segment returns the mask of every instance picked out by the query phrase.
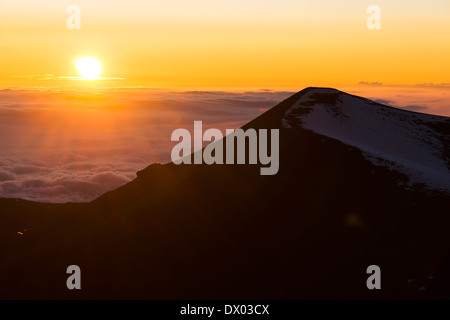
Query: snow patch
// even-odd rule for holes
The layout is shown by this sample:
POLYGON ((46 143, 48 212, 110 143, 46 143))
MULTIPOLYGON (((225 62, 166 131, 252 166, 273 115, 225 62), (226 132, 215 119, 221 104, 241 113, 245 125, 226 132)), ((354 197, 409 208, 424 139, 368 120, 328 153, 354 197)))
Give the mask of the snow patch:
POLYGON ((283 126, 287 128, 301 127, 335 139, 361 150, 366 158, 377 166, 384 166, 408 175, 410 185, 417 183, 423 183, 431 188, 450 191, 450 174, 444 154, 444 148, 440 133, 432 126, 442 124, 448 125, 448 118, 411 112, 382 105, 369 100, 346 94, 335 89, 311 89, 302 96, 285 114, 282 120, 283 126))

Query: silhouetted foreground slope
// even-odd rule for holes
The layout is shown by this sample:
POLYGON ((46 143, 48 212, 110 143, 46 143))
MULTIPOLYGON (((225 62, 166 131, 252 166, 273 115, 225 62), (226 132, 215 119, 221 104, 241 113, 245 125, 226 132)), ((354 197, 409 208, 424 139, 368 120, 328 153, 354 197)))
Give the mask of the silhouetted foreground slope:
MULTIPOLYGON (((260 176, 259 165, 194 165, 154 164, 139 172, 135 180, 89 203, 81 204, 43 204, 13 199, 0 199, 0 298, 56 298, 237 299, 394 298, 449 298, 450 272, 449 247, 450 243, 449 196, 438 180, 426 180, 410 186, 406 181, 416 175, 392 165, 391 149, 395 157, 406 153, 396 152, 409 141, 384 141, 395 146, 386 149, 383 143, 377 149, 376 139, 358 140, 355 144, 367 141, 370 150, 384 152, 371 158, 361 145, 352 145, 353 141, 340 142, 337 136, 351 139, 353 130, 346 136, 337 125, 327 135, 316 133, 321 130, 316 111, 325 119, 330 109, 344 127, 354 128, 344 120, 372 111, 345 109, 350 105, 392 112, 397 124, 409 123, 413 116, 428 127, 424 134, 436 159, 447 160, 445 150, 450 120, 395 109, 330 89, 308 88, 287 99, 248 124, 244 128, 280 128, 280 170, 275 176, 260 176), (66 288, 66 267, 73 264, 80 266, 82 274, 82 289, 71 291, 66 288), (366 288, 367 267, 374 264, 382 268, 382 289, 370 291, 366 288), (431 130, 437 139, 430 139, 431 130), (388 162, 383 166, 384 155, 388 162)), ((364 131, 377 132, 378 121, 365 122, 359 137, 366 137, 364 131)), ((426 157, 405 165, 406 169, 436 163, 426 157)), ((432 167, 448 175, 448 168, 432 167)), ((422 136, 418 130, 412 139, 422 136)), ((323 128, 331 128, 328 121, 323 128)), ((369 119, 377 118, 371 113, 369 119)))

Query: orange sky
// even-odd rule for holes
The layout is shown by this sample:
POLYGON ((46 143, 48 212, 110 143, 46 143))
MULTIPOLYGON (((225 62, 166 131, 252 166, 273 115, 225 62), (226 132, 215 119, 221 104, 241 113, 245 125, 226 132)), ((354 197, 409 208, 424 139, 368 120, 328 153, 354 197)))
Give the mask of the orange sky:
POLYGON ((135 177, 135 172, 153 162, 168 162, 173 144, 169 137, 175 128, 190 127, 195 120, 202 120, 205 128, 237 128, 307 86, 327 86, 408 110, 450 116, 450 0, 367 0, 39 0, 0 0, 0 179, 0 196, 15 197, 41 201, 89 201, 135 177), (87 55, 98 57, 104 67, 100 80, 80 80, 75 65, 77 58, 87 55), (365 9, 374 4, 381 8, 381 30, 369 30, 366 23, 369 16, 365 9), (66 23, 70 15, 66 12, 69 5, 78 5, 81 11, 81 29, 69 30, 66 23))
POLYGON ((82 0, 69 1, 51 0, 0 0, 0 87, 105 86, 136 86, 190 89, 195 88, 263 88, 297 90, 309 85, 337 87, 356 85, 362 81, 398 85, 411 85, 425 83, 449 83, 450 65, 450 2, 445 0, 410 1, 376 1, 381 10, 381 30, 369 30, 365 24, 369 15, 365 11, 372 1, 350 0, 344 1, 322 0, 315 1, 267 0, 188 1, 182 0, 130 0, 126 1, 82 0), (58 77, 72 77, 77 75, 74 65, 76 58, 86 54, 96 56, 103 62, 105 78, 118 78, 87 83, 58 77), (66 25, 67 8, 72 3, 81 8, 81 30, 69 30, 66 25))

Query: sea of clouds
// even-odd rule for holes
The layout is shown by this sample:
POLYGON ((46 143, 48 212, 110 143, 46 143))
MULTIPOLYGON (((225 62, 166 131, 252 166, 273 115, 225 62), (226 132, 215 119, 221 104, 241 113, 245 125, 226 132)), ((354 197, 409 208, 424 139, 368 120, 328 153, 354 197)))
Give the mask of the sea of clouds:
POLYGON ((98 91, 50 90, 0 90, 0 198, 18 198, 46 202, 82 202, 92 200, 104 193, 128 182, 136 177, 136 172, 155 162, 163 163, 169 162, 172 148, 176 143, 171 141, 171 132, 178 127, 192 130, 194 120, 202 120, 205 128, 212 127, 224 130, 228 128, 238 128, 292 94, 288 92, 262 90, 247 92, 194 91, 184 92, 171 92, 134 88, 118 88, 98 91))
MULTIPOLYGON (((40 89, 28 90, 0 89, 0 198, 19 198, 44 202, 80 202, 91 201, 105 192, 121 186, 136 177, 136 172, 153 163, 165 163, 170 161, 171 150, 176 143, 171 141, 171 132, 178 128, 188 128, 192 133, 194 120, 202 120, 204 128, 217 128, 223 131, 229 128, 238 128, 294 93, 285 91, 259 90, 244 92, 200 91, 173 91, 139 88, 111 88, 100 90, 40 89)), ((448 87, 437 90, 432 87, 403 89, 384 87, 380 83, 374 91, 368 86, 345 90, 351 93, 373 99, 381 103, 397 106, 410 110, 450 116, 450 91, 448 87)))

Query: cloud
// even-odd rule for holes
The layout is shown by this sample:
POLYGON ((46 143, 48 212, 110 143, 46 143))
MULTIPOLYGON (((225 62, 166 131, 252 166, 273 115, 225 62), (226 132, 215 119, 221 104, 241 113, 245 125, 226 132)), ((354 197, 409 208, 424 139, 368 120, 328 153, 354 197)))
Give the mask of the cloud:
POLYGON ((46 202, 72 202, 89 201, 135 178, 136 172, 155 162, 162 163, 169 162, 171 150, 174 145, 170 138, 173 130, 183 127, 192 130, 194 120, 203 120, 204 128, 213 127, 222 130, 239 127, 292 94, 292 92, 260 90, 243 92, 203 91, 177 92, 138 88, 114 88, 96 91, 91 90, 79 91, 63 89, 51 90, 0 90, 0 197, 10 197, 46 202))
MULTIPOLYGON (((0 193, 8 197, 21 198, 37 201, 50 202, 88 201, 112 189, 119 187, 134 178, 135 174, 130 174, 130 172, 115 172, 98 163, 94 171, 72 171, 60 170, 56 167, 50 174, 40 175, 6 176, 7 180, 0 180, 0 193)), ((5 176, 6 172, 0 172, 0 177, 5 176)))
POLYGON ((426 87, 443 88, 450 88, 450 83, 436 83, 438 84, 432 83, 423 83, 421 84, 417 84, 414 86, 419 87, 426 87))
POLYGON ((450 86, 444 83, 439 84, 433 84, 411 85, 404 86, 398 85, 391 85, 373 86, 369 85, 347 88, 340 88, 343 90, 360 96, 367 97, 380 103, 386 104, 390 106, 426 113, 444 116, 450 116, 450 86))
POLYGON ((51 169, 34 165, 18 165, 20 166, 15 166, 11 168, 11 171, 16 174, 22 174, 39 173, 37 172, 46 173, 52 170, 51 169))
POLYGON ((15 75, 11 77, 18 78, 22 78, 30 80, 50 80, 55 79, 55 76, 52 74, 44 74, 40 75, 15 75))
POLYGON ((390 105, 393 103, 393 100, 383 99, 378 99, 374 98, 376 99, 371 99, 374 101, 381 104, 390 105))
POLYGON ((13 180, 16 178, 16 175, 12 173, 3 171, 0 171, 0 182, 6 181, 13 180))
MULTIPOLYGON (((89 80, 84 77, 72 76, 58 76, 57 78, 61 79, 65 79, 79 81, 89 80)), ((127 78, 117 77, 99 77, 94 79, 97 81, 102 80, 123 80, 127 78)))
POLYGON ((123 176, 111 171, 106 171, 108 172, 104 172, 93 175, 90 179, 93 182, 109 187, 113 188, 125 183, 128 180, 127 177, 123 176))
POLYGON ((363 81, 359 82, 359 85, 377 86, 383 86, 383 83, 379 82, 368 82, 363 81))
POLYGON ((217 100, 226 104, 230 104, 236 106, 240 106, 250 108, 258 108, 277 105, 276 104, 280 101, 270 100, 251 100, 237 99, 233 99, 228 98, 228 99, 223 98, 217 100))
POLYGON ((404 106, 400 108, 406 109, 412 111, 423 111, 427 110, 427 107, 423 106, 415 105, 406 105, 408 106, 404 106))

